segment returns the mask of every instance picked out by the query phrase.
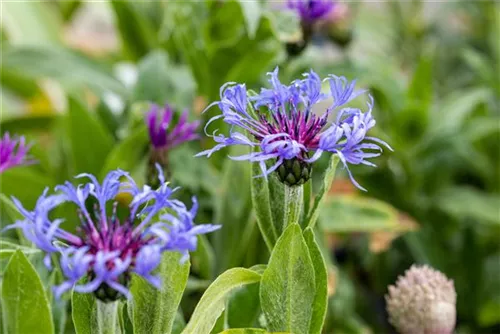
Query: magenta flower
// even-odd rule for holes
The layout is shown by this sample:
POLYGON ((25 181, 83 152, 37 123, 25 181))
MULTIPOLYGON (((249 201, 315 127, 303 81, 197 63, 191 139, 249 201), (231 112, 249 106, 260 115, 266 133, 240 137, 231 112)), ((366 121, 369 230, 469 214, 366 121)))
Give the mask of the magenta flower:
POLYGON ((199 121, 191 122, 191 123, 187 121, 187 111, 183 112, 175 126, 172 126, 172 121, 174 112, 172 108, 168 105, 162 108, 156 104, 152 104, 150 109, 146 116, 146 123, 148 127, 151 143, 155 150, 167 150, 177 146, 185 142, 197 139, 199 136, 195 133, 199 125, 199 121))
POLYGON ((28 152, 32 144, 26 144, 25 138, 23 136, 11 138, 8 132, 6 132, 3 137, 0 141, 0 173, 1 173, 10 168, 22 165, 29 165, 35 162, 28 156, 28 152))

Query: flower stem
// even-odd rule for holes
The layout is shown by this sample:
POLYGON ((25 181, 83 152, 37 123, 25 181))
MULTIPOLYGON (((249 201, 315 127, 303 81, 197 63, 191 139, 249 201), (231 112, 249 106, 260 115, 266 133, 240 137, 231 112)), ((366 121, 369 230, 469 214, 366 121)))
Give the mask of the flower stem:
POLYGON ((99 334, 117 334, 121 333, 118 318, 118 311, 119 301, 109 302, 107 303, 96 299, 97 305, 97 325, 99 334))
POLYGON ((301 211, 303 203, 303 185, 295 186, 289 186, 285 184, 285 213, 283 231, 290 225, 294 223, 299 223, 301 211))

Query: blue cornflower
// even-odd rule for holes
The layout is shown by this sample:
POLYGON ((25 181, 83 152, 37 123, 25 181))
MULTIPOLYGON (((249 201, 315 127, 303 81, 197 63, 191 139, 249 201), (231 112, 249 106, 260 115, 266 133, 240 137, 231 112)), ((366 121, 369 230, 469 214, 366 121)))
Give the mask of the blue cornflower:
POLYGON ((302 184, 310 178, 310 164, 317 160, 324 151, 337 154, 347 170, 352 181, 358 188, 365 190, 354 179, 349 169, 349 164, 363 164, 373 166, 367 159, 379 156, 382 150, 381 145, 391 149, 388 144, 377 138, 367 136, 367 132, 376 124, 372 116, 373 100, 369 95, 368 111, 364 112, 360 109, 343 107, 366 90, 355 90, 355 81, 349 83, 345 78, 331 75, 326 79, 329 83, 330 89, 328 93, 322 93, 322 81, 314 71, 305 74, 303 79, 295 80, 288 86, 281 83, 278 78, 278 67, 272 72, 268 73, 272 88, 262 88, 258 95, 249 95, 244 84, 228 83, 221 87, 220 94, 221 100, 210 104, 207 109, 216 104, 223 113, 213 117, 205 127, 205 132, 213 121, 220 119, 231 126, 227 137, 215 130, 211 136, 218 144, 211 149, 201 152, 197 156, 209 155, 227 146, 241 145, 260 149, 246 155, 230 157, 234 160, 245 160, 259 163, 264 178, 277 169, 281 181, 291 186, 302 184), (333 99, 332 103, 322 114, 316 114, 312 110, 315 105, 328 98, 333 99), (329 117, 335 110, 337 114, 335 121, 329 121, 329 117))
POLYGON ((211 232, 220 227, 216 225, 194 225, 196 209, 188 210, 182 202, 171 198, 176 189, 171 189, 165 181, 163 174, 158 166, 161 185, 156 191, 147 185, 140 189, 126 172, 119 170, 110 172, 100 184, 92 174, 80 174, 76 178, 86 178, 91 181, 76 187, 68 182, 55 188, 58 193, 47 196, 48 188, 39 198, 33 211, 26 210, 18 200, 13 198, 14 203, 24 218, 7 228, 21 228, 25 236, 46 254, 44 263, 51 268, 51 254, 60 253, 60 266, 65 279, 61 285, 54 287, 56 298, 71 288, 80 293, 93 293, 102 300, 107 301, 114 300, 122 295, 130 296, 127 286, 132 272, 142 276, 158 289, 161 285, 161 280, 153 273, 160 263, 163 251, 178 251, 184 255, 183 260, 187 258, 187 252, 196 249, 196 235, 211 232), (77 234, 68 233, 59 227, 63 220, 50 218, 52 210, 67 201, 75 204, 81 223, 77 234), (117 216, 117 203, 115 199, 122 193, 132 194, 132 199, 127 217, 122 220, 117 216), (87 208, 90 203, 95 203, 93 212, 87 208), (107 209, 107 205, 113 202, 111 213, 107 209), (86 283, 78 283, 85 277, 86 283))

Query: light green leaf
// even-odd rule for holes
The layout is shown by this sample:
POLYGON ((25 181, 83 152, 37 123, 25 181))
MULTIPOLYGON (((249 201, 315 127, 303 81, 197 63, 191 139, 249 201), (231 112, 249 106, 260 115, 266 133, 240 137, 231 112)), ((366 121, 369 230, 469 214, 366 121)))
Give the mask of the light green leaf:
POLYGON ((293 224, 287 228, 278 241, 271 255, 268 266, 262 277, 260 291, 261 308, 266 318, 268 330, 273 331, 289 331, 295 334, 308 334, 312 320, 316 287, 315 282, 315 272, 308 248, 298 224, 293 224))
POLYGON ((134 99, 139 100, 150 101, 162 105, 166 103, 169 92, 172 88, 171 79, 168 66, 168 56, 164 51, 157 50, 150 53, 142 59, 138 66, 138 79, 134 91, 134 99))
POLYGON ((36 271, 22 252, 18 249, 11 258, 4 273, 2 285, 2 311, 8 334, 26 334, 24 333, 50 334, 54 332, 54 327, 49 302, 41 281, 36 271))
POLYGON ((262 14, 261 4, 257 1, 253 1, 237 0, 240 4, 246 24, 248 36, 252 39, 254 38, 258 28, 260 19, 262 14))
POLYGON ((57 14, 48 3, 40 2, 16 1, 7 1, 2 4, 2 27, 8 37, 9 44, 18 46, 21 45, 55 45, 60 44, 60 32, 62 28, 60 19, 57 14))
POLYGON ((414 72, 412 80, 408 89, 408 106, 413 114, 418 114, 419 109, 422 114, 421 117, 426 120, 428 110, 433 98, 433 88, 432 84, 433 80, 433 58, 429 55, 424 55, 420 60, 414 72), (414 108, 417 108, 416 112, 414 108))
POLYGON ((231 328, 233 329, 228 329, 224 331, 219 333, 220 334, 270 334, 269 332, 263 329, 255 328, 231 328))
POLYGON ((111 151, 113 147, 113 138, 107 131, 103 124, 93 115, 77 100, 71 98, 69 101, 69 108, 67 118, 67 129, 72 151, 72 156, 76 173, 90 173, 98 176, 108 155, 111 151))
POLYGON ((2 66, 9 70, 15 71, 32 78, 37 78, 48 77, 60 82, 65 90, 73 92, 81 91, 82 88, 89 88, 100 95, 109 91, 125 96, 127 92, 123 84, 112 76, 111 71, 83 55, 60 47, 17 47, 4 50, 2 57, 2 66))
POLYGON ((476 219, 478 223, 491 224, 498 226, 500 225, 500 217, 499 213, 500 203, 500 196, 483 192, 470 187, 453 187, 444 190, 440 193, 438 195, 435 202, 437 207, 459 219, 471 218, 476 219))
POLYGON ((172 329, 181 298, 186 285, 189 274, 189 262, 182 264, 180 262, 181 254, 176 252, 164 252, 161 263, 155 274, 161 278, 162 282, 162 287, 159 291, 143 278, 137 275, 133 275, 130 290, 133 298, 128 301, 128 309, 132 311, 132 320, 135 333, 148 333, 155 334, 170 333, 172 329))
POLYGON ((324 231, 330 233, 370 232, 379 231, 396 231, 401 227, 398 223, 398 212, 391 206, 379 200, 368 198, 352 196, 335 196, 328 199, 321 211, 321 225, 324 231))
POLYGON ((226 301, 231 291, 235 288, 254 283, 259 282, 261 275, 251 270, 243 268, 234 268, 225 272, 218 277, 206 291, 199 302, 187 326, 182 333, 187 334, 209 333, 214 326, 217 320, 224 310, 226 306, 226 301))
POLYGON ((313 227, 318 217, 325 195, 329 190, 331 186, 335 176, 336 167, 339 161, 338 155, 332 155, 330 159, 329 165, 323 176, 323 182, 321 187, 319 191, 314 198, 314 202, 312 206, 310 211, 307 216, 307 219, 304 225, 306 226, 313 227))
POLYGON ((316 333, 321 334, 326 315, 328 300, 328 295, 327 290, 328 286, 327 277, 327 268, 320 249, 315 239, 313 228, 307 227, 304 232, 304 238, 307 245, 314 269, 316 290, 315 293, 310 328, 308 333, 312 334, 316 333))
POLYGON ((137 165, 145 153, 146 148, 149 142, 149 138, 146 127, 141 127, 114 146, 113 148, 107 156, 103 167, 100 174, 103 179, 107 173, 118 168, 127 171, 132 171, 137 165))
POLYGON ((18 250, 22 252, 23 254, 28 255, 39 253, 40 253, 40 249, 34 248, 18 245, 8 241, 0 240, 0 259, 4 259, 8 258, 14 254, 18 250))

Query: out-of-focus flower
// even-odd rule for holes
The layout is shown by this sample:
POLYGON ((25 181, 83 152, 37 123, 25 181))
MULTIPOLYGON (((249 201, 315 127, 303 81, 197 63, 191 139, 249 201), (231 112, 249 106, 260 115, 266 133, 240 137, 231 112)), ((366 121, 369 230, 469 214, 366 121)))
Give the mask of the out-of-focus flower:
POLYGON ((208 105, 207 109, 216 104, 223 113, 214 117, 206 124, 205 133, 213 121, 220 119, 231 126, 228 137, 216 130, 210 135, 218 144, 213 148, 199 153, 197 156, 208 156, 225 147, 235 145, 249 146, 255 150, 251 153, 230 158, 234 160, 245 160, 259 163, 264 177, 277 170, 280 180, 290 186, 303 184, 310 178, 311 170, 310 164, 317 160, 325 151, 337 154, 349 173, 352 182, 359 188, 364 190, 354 179, 348 167, 349 164, 363 164, 373 166, 367 159, 379 156, 382 150, 380 144, 390 148, 384 141, 367 135, 368 131, 376 125, 372 115, 373 99, 369 96, 368 111, 364 112, 356 108, 340 108, 366 91, 355 89, 355 81, 349 83, 345 78, 332 75, 327 78, 330 85, 330 93, 321 93, 322 81, 314 71, 304 74, 304 79, 295 80, 288 86, 281 83, 278 78, 278 68, 269 74, 272 89, 262 88, 260 94, 253 96, 248 96, 245 84, 228 83, 221 87, 220 94, 221 100, 208 105), (321 115, 317 115, 312 111, 313 105, 332 97, 333 102, 321 115), (338 111, 336 119, 332 122, 327 119, 334 111, 338 111))
POLYGON ((287 4, 287 8, 295 11, 300 18, 303 25, 306 24, 311 25, 328 15, 336 5, 336 2, 332 0, 288 0, 287 4))
POLYGON ((28 156, 28 152, 32 144, 26 144, 26 140, 23 136, 11 138, 8 132, 0 139, 0 173, 1 173, 10 168, 22 165, 28 165, 36 162, 28 156))
POLYGON ((54 292, 57 297, 72 288, 79 293, 94 293, 96 297, 106 302, 115 300, 121 296, 130 296, 127 286, 132 272, 139 274, 157 288, 161 288, 161 279, 152 273, 158 267, 163 251, 176 251, 182 253, 186 259, 189 251, 196 249, 196 235, 210 232, 220 228, 215 225, 195 225, 194 220, 196 213, 196 199, 193 198, 193 208, 189 211, 184 204, 171 196, 178 188, 169 188, 159 167, 160 187, 155 190, 148 186, 139 188, 126 172, 119 170, 110 172, 100 184, 92 174, 80 174, 76 178, 87 178, 90 182, 75 187, 69 182, 56 187, 58 193, 47 196, 48 188, 39 198, 33 211, 27 211, 17 199, 13 198, 14 203, 24 218, 5 229, 18 228, 23 230, 25 237, 46 253, 45 265, 51 268, 51 253, 61 253, 60 264, 65 280, 61 285, 54 287, 54 292), (81 223, 78 234, 69 233, 59 227, 63 220, 49 218, 51 211, 66 201, 75 204, 81 223), (117 196, 124 192, 133 196, 127 217, 121 220, 117 214, 117 196), (94 203, 94 210, 88 210, 88 203, 94 203), (107 205, 112 202, 112 210, 107 210, 107 205), (127 182, 121 182, 120 178, 126 178, 127 182), (82 278, 86 278, 87 282, 81 283, 82 278))
POLYGON ((196 131, 199 125, 199 121, 191 122, 187 121, 188 112, 184 110, 175 126, 171 126, 174 112, 172 108, 168 105, 162 108, 157 105, 152 104, 150 109, 146 115, 146 121, 148 128, 152 146, 156 149, 170 149, 184 142, 193 140, 198 138, 196 131))
POLYGON ((184 111, 175 125, 172 126, 174 111, 168 104, 163 108, 153 103, 146 115, 145 120, 149 133, 151 145, 148 174, 148 184, 153 185, 157 177, 155 165, 159 164, 164 171, 168 172, 168 151, 173 148, 185 142, 200 138, 196 132, 199 125, 199 121, 191 122, 187 122, 188 112, 184 111))
POLYGON ((389 286, 389 294, 386 296, 387 308, 390 323, 402 334, 451 334, 454 330, 456 319, 456 294, 453 282, 440 272, 433 269, 427 266, 413 266, 406 271, 404 276, 400 276, 395 286, 389 286))

